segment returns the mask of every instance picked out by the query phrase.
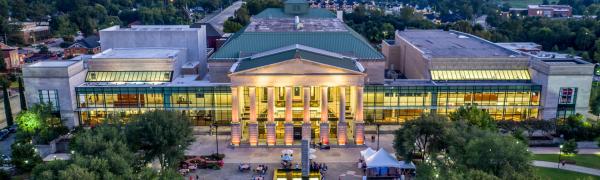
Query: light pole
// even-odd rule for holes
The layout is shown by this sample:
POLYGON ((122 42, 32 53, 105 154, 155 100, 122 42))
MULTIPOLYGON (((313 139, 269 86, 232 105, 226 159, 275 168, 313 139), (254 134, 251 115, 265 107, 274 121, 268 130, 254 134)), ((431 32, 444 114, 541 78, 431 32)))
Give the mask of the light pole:
POLYGON ((376 131, 377 135, 377 150, 379 150, 380 146, 379 145, 380 139, 379 141, 380 137, 380 127, 381 125, 377 123, 376 125, 377 129, 377 133, 376 131))
POLYGON ((558 163, 557 167, 560 168, 561 160, 561 152, 563 147, 562 143, 560 146, 559 144, 559 152, 558 159, 558 163))
POLYGON ((219 155, 219 151, 218 136, 218 125, 217 123, 213 123, 213 125, 215 128, 215 134, 216 148, 216 152, 217 156, 219 155))

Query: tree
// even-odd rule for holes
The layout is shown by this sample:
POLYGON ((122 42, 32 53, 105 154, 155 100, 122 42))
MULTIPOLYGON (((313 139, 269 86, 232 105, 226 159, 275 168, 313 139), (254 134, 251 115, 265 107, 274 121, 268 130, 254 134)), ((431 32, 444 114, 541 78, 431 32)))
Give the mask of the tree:
POLYGON ((600 62, 600 39, 599 39, 597 40, 596 40, 594 44, 595 48, 594 49, 593 58, 595 62, 600 62))
POLYGON ((78 30, 76 25, 73 24, 69 19, 68 15, 58 15, 60 16, 55 16, 51 19, 50 24, 50 28, 53 35, 59 37, 65 37, 74 36, 78 30))
POLYGON ((597 144, 598 147, 600 147, 600 136, 595 139, 595 140, 597 144))
POLYGON ((234 33, 238 31, 243 28, 242 25, 236 22, 232 21, 228 19, 228 20, 225 21, 223 25, 223 31, 227 33, 234 33))
POLYGON ((475 169, 498 176, 503 179, 515 179, 514 175, 532 176, 532 171, 530 159, 531 155, 527 148, 527 145, 509 136, 505 136, 497 134, 488 134, 486 136, 474 139, 463 145, 465 150, 464 150, 463 154, 455 154, 452 156, 458 165, 463 166, 467 169, 475 169))
POLYGON ((12 108, 11 110, 10 98, 8 90, 11 84, 10 79, 7 75, 0 75, 0 85, 2 89, 3 95, 4 109, 7 125, 10 126, 14 124, 13 121, 12 108))
POLYGON ((594 45, 594 40, 595 42, 596 38, 595 34, 588 29, 586 28, 582 28, 578 31, 577 32, 575 40, 575 47, 581 50, 587 50, 591 49, 594 45))
POLYGON ((561 152, 565 154, 577 154, 578 152, 577 141, 576 143, 575 139, 571 139, 567 141, 562 145, 561 152))
POLYGON ((52 104, 34 104, 30 109, 22 111, 19 113, 16 119, 19 126, 19 131, 17 135, 25 139, 34 139, 36 143, 40 143, 44 144, 49 142, 58 137, 65 134, 70 130, 62 124, 60 119, 53 113, 52 104))
POLYGON ((20 172, 28 172, 32 170, 36 165, 42 162, 42 159, 35 150, 35 146, 32 143, 28 142, 19 142, 17 141, 11 145, 12 163, 20 172))
POLYGON ((183 156, 184 150, 190 145, 193 140, 191 125, 186 115, 173 111, 156 110, 141 114, 133 118, 133 122, 127 125, 127 139, 132 148, 141 150, 146 162, 150 162, 156 159, 158 159, 163 170, 174 168, 183 156))
POLYGON ((457 110, 454 112, 450 113, 449 117, 453 121, 463 121, 467 122, 467 124, 474 126, 476 126, 483 129, 492 130, 496 130, 496 125, 495 121, 488 112, 484 111, 480 109, 475 105, 468 105, 466 106, 462 106, 457 110))
POLYGON ((25 89, 23 84, 23 80, 22 76, 18 76, 19 93, 20 101, 21 111, 26 110, 27 110, 27 107, 25 97, 25 92, 24 94, 25 89))
POLYGON ((396 131, 393 147, 396 149, 397 155, 401 156, 410 161, 414 153, 419 153, 423 156, 423 160, 429 158, 431 154, 438 152, 447 146, 445 140, 447 137, 450 126, 448 119, 446 117, 433 114, 424 114, 414 120, 406 122, 401 128, 396 131))

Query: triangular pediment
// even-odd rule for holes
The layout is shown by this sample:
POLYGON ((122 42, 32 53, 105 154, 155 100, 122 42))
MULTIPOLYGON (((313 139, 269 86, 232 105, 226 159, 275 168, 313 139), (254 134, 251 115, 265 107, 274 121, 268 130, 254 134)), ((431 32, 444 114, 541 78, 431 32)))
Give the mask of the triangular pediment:
POLYGON ((284 61, 267 65, 232 73, 232 75, 325 75, 329 74, 334 75, 363 75, 364 73, 342 68, 326 64, 324 64, 304 59, 291 59, 284 61))

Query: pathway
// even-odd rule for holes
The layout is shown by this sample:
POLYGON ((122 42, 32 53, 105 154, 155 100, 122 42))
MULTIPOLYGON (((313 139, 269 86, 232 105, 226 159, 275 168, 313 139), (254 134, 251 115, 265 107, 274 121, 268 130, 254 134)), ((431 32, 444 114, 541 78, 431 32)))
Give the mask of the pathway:
POLYGON ((226 20, 230 17, 234 16, 235 11, 236 11, 242 6, 243 2, 241 1, 237 1, 233 3, 233 4, 226 8, 218 14, 213 16, 212 17, 203 19, 201 22, 209 23, 213 25, 213 26, 217 28, 221 31, 223 30, 223 25, 226 20))
POLYGON ((541 167, 558 169, 562 169, 564 170, 582 173, 598 176, 600 176, 600 169, 589 168, 575 165, 566 164, 563 166, 559 166, 559 164, 555 162, 541 161, 534 160, 533 163, 534 166, 541 167))
MULTIPOLYGON (((559 148, 557 147, 530 147, 529 150, 534 154, 558 154, 559 150, 559 148)), ((600 154, 600 149, 596 148, 579 148, 578 150, 578 154, 600 154)))

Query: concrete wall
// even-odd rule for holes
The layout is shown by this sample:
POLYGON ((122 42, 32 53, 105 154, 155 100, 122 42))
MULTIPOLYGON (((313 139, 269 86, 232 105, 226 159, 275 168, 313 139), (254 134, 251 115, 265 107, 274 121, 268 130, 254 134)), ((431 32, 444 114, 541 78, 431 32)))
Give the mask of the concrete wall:
POLYGON ((28 66, 23 69, 23 77, 25 89, 25 95, 28 107, 34 104, 40 103, 39 90, 57 90, 61 117, 64 125, 72 128, 79 125, 79 120, 78 116, 75 112, 76 108, 76 100, 75 87, 83 83, 84 81, 87 70, 83 69, 83 62, 80 61, 67 67, 36 67, 28 66))
POLYGON ((559 92, 561 87, 573 87, 577 88, 577 93, 575 109, 577 113, 581 113, 584 114, 589 111, 589 101, 592 85, 594 64, 572 65, 573 66, 565 65, 561 65, 553 66, 540 61, 532 60, 532 68, 529 70, 532 77, 532 82, 536 84, 542 85, 542 98, 540 102, 543 108, 540 113, 540 118, 545 119, 549 119, 556 118, 559 99, 559 92))
POLYGON ((134 26, 131 28, 138 28, 147 27, 143 30, 120 29, 117 27, 111 27, 100 31, 100 38, 102 50, 106 50, 112 48, 132 48, 151 47, 174 48, 183 48, 187 49, 187 61, 199 61, 199 74, 202 78, 208 71, 207 64, 206 45, 206 28, 183 28, 187 26, 172 26, 177 28, 169 28, 170 26, 158 26, 154 27, 146 26, 134 26))
POLYGON ((186 56, 187 55, 185 49, 181 49, 173 58, 159 59, 138 59, 124 58, 126 59, 118 58, 94 58, 88 63, 89 71, 173 71, 173 77, 181 75, 181 68, 187 59, 186 56))
POLYGON ((365 72, 367 75, 364 80, 365 84, 383 84, 384 82, 385 66, 385 61, 381 60, 358 60, 359 63, 365 68, 365 72))
POLYGON ((402 64, 400 61, 400 54, 401 50, 398 45, 397 47, 395 44, 389 44, 385 41, 382 41, 382 50, 381 50, 384 57, 386 63, 385 64, 386 69, 401 70, 402 68, 402 64))
POLYGON ((209 74, 208 78, 211 83, 228 83, 231 81, 228 75, 231 67, 235 62, 235 60, 227 61, 222 60, 219 60, 215 61, 210 61, 209 64, 209 74))
POLYGON ((396 34, 395 39, 395 45, 398 48, 394 48, 399 52, 397 53, 389 54, 388 60, 390 60, 389 64, 394 64, 394 68, 401 71, 408 79, 430 79, 429 66, 429 61, 418 48, 414 46, 405 39, 396 34))

